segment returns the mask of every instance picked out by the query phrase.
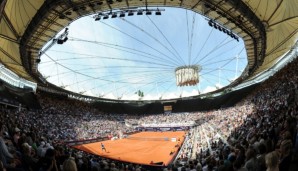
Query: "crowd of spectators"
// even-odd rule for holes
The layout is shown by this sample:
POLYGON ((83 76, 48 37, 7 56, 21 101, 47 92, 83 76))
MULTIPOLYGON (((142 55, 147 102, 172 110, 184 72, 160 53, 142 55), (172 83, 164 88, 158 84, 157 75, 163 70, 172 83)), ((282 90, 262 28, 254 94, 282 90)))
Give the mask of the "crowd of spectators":
MULTIPOLYGON (((195 131, 197 135, 193 135, 188 138, 195 139, 202 136, 194 147, 195 148, 187 151, 197 154, 192 159, 199 162, 198 166, 204 170, 245 170, 249 171, 268 170, 289 170, 291 166, 293 170, 298 170, 297 165, 293 166, 292 160, 297 161, 297 121, 298 99, 298 63, 297 61, 290 64, 271 78, 266 81, 251 94, 233 107, 208 112, 204 115, 215 115, 212 119, 208 120, 200 126, 205 138, 200 131, 195 131)), ((190 154, 189 156, 179 156, 181 161, 189 161, 188 157, 194 155, 190 154)))
POLYGON ((124 163, 101 158, 68 148, 62 142, 103 137, 110 135, 119 136, 121 132, 134 132, 134 127, 130 125, 157 124, 186 123, 196 122, 189 131, 175 162, 166 169, 171 170, 201 170, 205 171, 213 170, 236 171, 240 170, 249 171, 274 170, 288 171, 292 165, 292 161, 296 159, 298 150, 296 141, 297 133, 298 87, 298 61, 296 60, 259 86, 248 97, 244 97, 242 101, 232 107, 210 111, 189 113, 129 115, 125 114, 109 114, 103 113, 83 102, 73 100, 52 98, 45 95, 38 95, 42 110, 33 112, 25 110, 11 109, 2 106, 0 116, 0 170, 65 170, 144 170, 141 166, 124 163))
POLYGON ((31 118, 41 123, 45 123, 49 119, 56 123, 50 123, 45 127, 51 129, 47 129, 56 132, 47 132, 51 134, 47 136, 58 136, 53 138, 64 141, 73 140, 91 139, 94 138, 107 136, 109 134, 116 136, 119 134, 119 131, 124 132, 130 132, 134 131, 133 128, 125 126, 125 118, 128 117, 126 114, 111 114, 103 113, 93 108, 89 105, 80 101, 64 99, 60 100, 45 96, 39 98, 42 105, 42 109, 40 113, 39 112, 29 113, 25 114, 29 115, 24 118, 31 118))

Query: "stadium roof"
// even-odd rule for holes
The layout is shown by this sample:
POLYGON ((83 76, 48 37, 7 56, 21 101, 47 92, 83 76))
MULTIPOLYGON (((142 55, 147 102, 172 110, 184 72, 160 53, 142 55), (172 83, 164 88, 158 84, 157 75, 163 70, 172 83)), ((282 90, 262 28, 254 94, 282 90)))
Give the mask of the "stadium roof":
POLYGON ((298 1, 290 0, 241 0, 153 0, 66 0, 2 0, 0 10, 0 18, 1 22, 0 29, 0 60, 5 66, 25 79, 43 84, 43 79, 37 69, 40 49, 59 32, 74 20, 89 14, 95 14, 101 11, 108 11, 114 9, 129 9, 133 7, 155 6, 179 7, 192 10, 212 19, 234 32, 244 40, 248 59, 248 65, 241 80, 246 79, 270 68, 286 52, 293 46, 297 39, 298 25, 298 1))

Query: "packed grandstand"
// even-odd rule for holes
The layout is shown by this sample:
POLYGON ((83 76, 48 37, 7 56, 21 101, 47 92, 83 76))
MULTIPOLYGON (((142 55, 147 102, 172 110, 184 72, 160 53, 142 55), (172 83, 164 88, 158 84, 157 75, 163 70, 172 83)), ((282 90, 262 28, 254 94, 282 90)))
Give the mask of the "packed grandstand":
POLYGON ((128 134, 135 131, 135 127, 151 124, 159 125, 175 123, 180 124, 195 121, 193 125, 187 128, 187 136, 180 150, 172 164, 162 169, 175 170, 264 170, 274 168, 284 171, 297 169, 295 162, 297 162, 297 124, 298 94, 297 90, 298 82, 298 60, 289 64, 275 75, 261 84, 234 106, 207 111, 164 114, 145 114, 137 115, 106 113, 91 107, 89 103, 74 100, 54 98, 40 92, 36 95, 42 108, 36 111, 31 111, 23 108, 1 105, 1 158, 2 166, 8 170, 61 170, 72 157, 78 170, 147 170, 146 166, 138 165, 131 163, 125 163, 93 155, 73 149, 69 146, 69 142, 79 141, 88 139, 105 138, 110 135, 119 139, 119 131, 128 134), (46 161, 51 158, 56 159, 51 162, 46 161))
MULTIPOLYGON (((297 39, 298 17, 298 0, 264 0, 260 1, 218 0, 200 0, 196 1, 168 0, 67 0, 0 0, 0 171, 162 171, 298 171, 298 135, 297 131, 298 95, 298 43, 297 39), (140 46, 149 44, 146 38, 139 39, 129 34, 133 29, 126 31, 115 29, 138 41, 136 49, 128 46, 127 42, 121 45, 117 43, 123 38, 115 35, 116 43, 79 39, 71 36, 69 24, 84 17, 96 24, 110 18, 118 18, 154 39, 156 44, 167 45, 159 36, 151 35, 150 31, 161 33, 174 50, 167 60, 151 52, 152 46, 140 46), (161 28, 147 16, 160 16, 165 8, 179 8, 185 10, 185 21, 187 42, 173 41, 183 51, 182 43, 189 50, 181 59, 182 63, 166 68, 162 68, 160 64, 167 65, 179 59, 174 49, 161 28), (116 51, 122 48, 121 58, 113 57, 116 53, 106 57, 92 56, 89 62, 97 63, 94 68, 119 70, 119 73, 105 72, 103 76, 91 69, 89 65, 85 68, 69 68, 62 61, 76 61, 71 65, 83 66, 87 60, 78 53, 72 54, 79 46, 67 52, 70 58, 66 59, 61 53, 54 59, 46 52, 56 46, 64 50, 67 41, 78 41, 92 47, 89 43, 104 45, 104 52, 116 51), (209 70, 201 60, 211 61, 215 59, 211 54, 229 42, 233 42, 235 47, 230 49, 224 48, 214 63, 215 68, 209 70), (134 15, 148 17, 153 26, 146 30, 140 26, 144 20, 137 24, 131 22, 125 17, 134 15), (204 21, 209 33, 204 35, 195 29, 197 20, 204 21), (211 92, 201 92, 199 86, 204 82, 211 82, 213 76, 213 87, 211 92), (99 80, 104 81, 99 85, 95 85, 99 92, 89 94, 93 88, 86 88, 80 82, 90 85, 99 80), (191 49, 199 50, 197 57, 199 62, 192 64, 191 49), (148 70, 143 71, 136 68, 157 69, 151 76, 159 80, 150 80, 148 70), (198 88, 190 95, 184 96, 182 88, 198 88), (167 82, 166 78, 175 84, 173 89, 157 83, 167 82), (155 98, 147 98, 150 89, 156 90, 155 98), (212 50, 203 57, 198 55, 210 46, 212 50), (77 75, 82 75, 93 79, 85 81, 78 80, 77 75), (164 96, 167 90, 179 92, 172 96, 164 96), (136 88, 140 84, 146 85, 152 82, 148 89, 136 88), (130 51, 138 57, 130 58, 124 51, 130 51), (126 91, 118 92, 122 83, 126 84, 126 91), (123 95, 129 89, 131 97, 126 100, 123 95), (199 42, 206 42, 198 48, 192 45, 199 42), (64 74, 71 71, 73 75, 64 79, 64 74), (47 69, 51 75, 46 77, 42 69, 47 69), (158 69, 166 69, 170 77, 158 69), (225 78, 225 86, 220 86, 222 78, 225 78), (123 76, 125 71, 130 70, 129 76, 123 76), (137 79, 133 79, 130 74, 137 74, 137 79), (162 96, 159 91, 162 87, 165 92, 162 96), (48 81, 55 77, 59 82, 48 81), (209 41, 210 34, 216 38, 209 41), (230 62, 236 64, 225 68, 230 62), (47 62, 54 64, 47 68, 47 62), (197 33, 200 41, 195 41, 197 33), (114 60, 104 62, 105 58, 114 60), (242 61, 241 72, 238 67, 242 61), (236 49, 241 52, 232 53, 236 49), (125 65, 133 63, 140 65, 125 65), (201 19, 196 19, 199 14, 201 19), (104 84, 107 88, 104 92, 104 84), (188 65, 184 63, 187 59, 188 65), (168 79, 174 77, 178 79, 168 79), (113 94, 117 96, 107 96, 113 94)), ((170 28, 171 37, 179 37, 175 29, 170 28)), ((111 37, 110 29, 100 36, 111 37)), ((81 25, 79 29, 81 36, 86 32, 81 25)), ((178 20, 174 27, 180 28, 178 20)), ((154 49, 162 54, 161 49, 154 49)), ((90 36, 97 39, 96 34, 90 36)))

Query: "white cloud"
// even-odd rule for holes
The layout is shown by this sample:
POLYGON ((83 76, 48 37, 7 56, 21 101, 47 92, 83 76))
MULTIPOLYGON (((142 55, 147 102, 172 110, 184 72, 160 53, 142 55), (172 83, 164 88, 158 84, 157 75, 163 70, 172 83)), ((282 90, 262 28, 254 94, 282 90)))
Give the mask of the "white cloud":
POLYGON ((217 83, 216 85, 215 83, 215 88, 219 89, 223 87, 224 86, 219 83, 217 83))
POLYGON ((139 96, 135 94, 131 95, 123 95, 122 98, 124 100, 138 100, 139 98, 139 96))
POLYGON ((203 89, 202 93, 207 93, 213 91, 217 90, 215 89, 217 88, 212 86, 208 86, 204 89, 203 89))
POLYGON ((187 97, 194 96, 198 95, 198 90, 194 89, 191 91, 183 91, 182 95, 184 96, 182 97, 187 97))
POLYGON ((85 92, 84 95, 95 96, 97 96, 90 90, 89 90, 85 92))
POLYGON ((117 99, 117 98, 113 93, 110 93, 106 94, 103 96, 104 98, 113 99, 117 99))
POLYGON ((180 97, 176 95, 178 94, 176 94, 172 92, 171 93, 167 93, 162 96, 162 99, 170 99, 180 97))
POLYGON ((161 95, 154 95, 148 94, 144 96, 143 100, 158 100, 160 96, 161 95))

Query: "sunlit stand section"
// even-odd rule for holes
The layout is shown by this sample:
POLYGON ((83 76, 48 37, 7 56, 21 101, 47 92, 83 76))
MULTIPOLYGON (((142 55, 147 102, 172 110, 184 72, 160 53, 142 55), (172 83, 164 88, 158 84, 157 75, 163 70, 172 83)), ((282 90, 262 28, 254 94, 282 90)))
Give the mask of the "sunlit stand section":
POLYGON ((201 71, 202 67, 199 65, 192 65, 188 66, 182 66, 175 69, 176 81, 176 85, 181 87, 184 86, 193 86, 198 84, 199 82, 199 72, 201 71))

